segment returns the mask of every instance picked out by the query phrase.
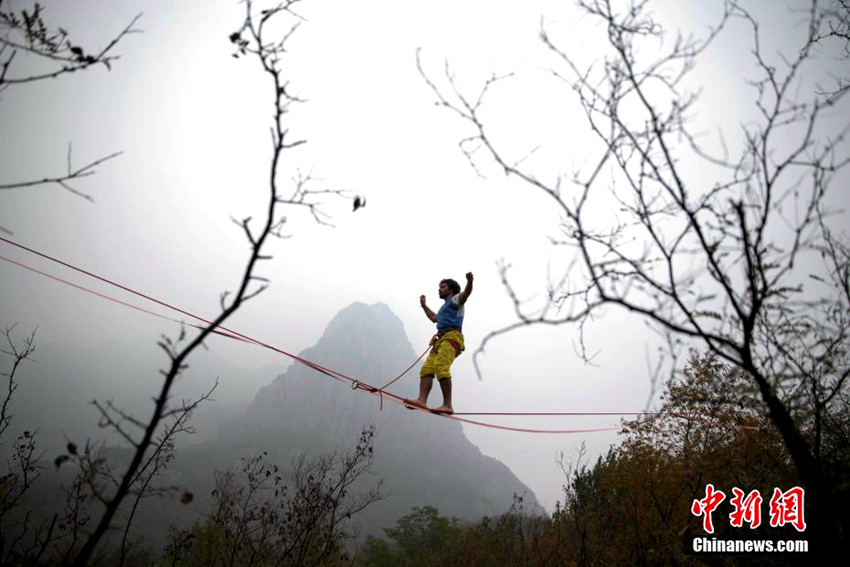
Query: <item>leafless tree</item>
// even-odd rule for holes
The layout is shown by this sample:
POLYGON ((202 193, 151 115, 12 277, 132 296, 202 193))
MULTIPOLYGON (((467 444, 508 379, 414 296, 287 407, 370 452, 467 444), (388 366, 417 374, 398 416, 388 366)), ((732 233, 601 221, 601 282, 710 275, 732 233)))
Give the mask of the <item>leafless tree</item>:
POLYGON ((209 399, 218 384, 217 380, 210 390, 192 402, 183 401, 182 411, 175 414, 171 421, 154 441, 152 451, 140 468, 130 494, 132 498, 132 505, 125 523, 121 542, 119 559, 122 566, 125 562, 130 543, 130 534, 133 520, 143 498, 160 497, 170 493, 182 492, 180 498, 185 505, 193 500, 193 493, 184 487, 176 486, 162 486, 157 483, 158 479, 175 457, 176 449, 176 438, 178 434, 194 434, 195 430, 189 423, 192 414, 199 405, 209 399))
POLYGON ((353 451, 341 456, 325 455, 310 459, 302 455, 294 460, 291 473, 287 473, 268 461, 267 453, 244 459, 239 469, 216 473, 216 485, 212 495, 212 508, 205 521, 189 531, 173 534, 165 556, 173 560, 192 558, 207 565, 322 565, 343 555, 342 543, 356 535, 349 522, 353 516, 380 499, 380 482, 356 495, 354 485, 369 473, 373 462, 373 427, 362 432, 353 451))
MULTIPOLYGON (((810 10, 809 26, 810 34, 807 48, 819 49, 824 48, 828 49, 831 44, 837 44, 841 51, 841 60, 847 62, 850 58, 850 2, 846 0, 827 0, 824 6, 813 0, 810 10)), ((850 73, 846 71, 834 75, 834 86, 823 89, 825 93, 840 97, 850 86, 850 73)))
POLYGON ((35 330, 23 340, 22 344, 18 345, 13 338, 14 326, 5 328, 3 334, 6 340, 6 346, 0 352, 12 359, 11 366, 8 372, 0 373, 1 377, 6 381, 2 404, 0 408, 0 441, 2 436, 8 428, 12 419, 10 403, 18 386, 16 375, 20 366, 25 362, 31 359, 32 355, 35 351, 35 330))
MULTIPOLYGON (((812 31, 791 55, 764 54, 760 22, 736 2, 726 1, 722 17, 704 38, 668 35, 649 13, 646 1, 580 0, 587 22, 596 21, 606 33, 607 49, 599 60, 583 66, 544 25, 539 38, 556 63, 546 71, 578 100, 595 146, 586 165, 568 173, 547 175, 514 149, 506 149, 497 126, 482 109, 489 94, 510 81, 493 76, 475 96, 467 96, 448 67, 438 82, 419 69, 440 104, 466 122, 471 133, 459 145, 474 166, 486 159, 531 189, 544 193, 561 216, 560 236, 553 240, 569 269, 549 283, 545 305, 531 306, 519 300, 505 264, 502 279, 513 300, 518 321, 487 336, 481 349, 494 337, 526 325, 584 324, 612 305, 643 318, 668 338, 674 361, 685 348, 701 347, 744 372, 782 438, 811 499, 813 524, 834 536, 838 528, 830 511, 835 497, 846 498, 846 469, 833 456, 847 456, 848 342, 850 307, 847 240, 833 229, 836 212, 828 210, 827 198, 848 162, 846 88, 822 90, 804 82, 804 75, 814 64, 812 50, 819 33, 812 31), (712 151, 693 129, 701 98, 688 87, 701 56, 732 21, 749 29, 752 60, 757 70, 749 79, 758 116, 740 127, 740 150, 712 151), (831 430, 828 453, 824 448, 825 431, 831 430)), ((814 1, 807 14, 809 29, 840 35, 842 26, 827 27, 823 6, 814 1)))
MULTIPOLYGON (((124 565, 134 544, 131 534, 134 520, 143 499, 180 494, 180 500, 185 504, 192 502, 193 494, 187 487, 166 484, 162 484, 161 478, 175 457, 177 436, 184 434, 194 434, 195 430, 189 423, 193 412, 203 403, 209 400, 218 384, 217 380, 215 385, 208 391, 192 401, 184 400, 169 413, 167 421, 156 438, 152 440, 150 449, 136 472, 127 494, 130 503, 129 510, 115 522, 122 526, 121 542, 115 558, 120 565, 124 565)), ((103 442, 87 442, 81 451, 74 442, 68 442, 67 452, 54 459, 57 469, 67 463, 76 467, 77 473, 72 482, 72 489, 65 489, 68 496, 66 520, 61 523, 55 542, 57 547, 65 547, 57 552, 67 560, 79 551, 77 547, 85 526, 96 512, 89 506, 93 503, 107 507, 124 478, 115 475, 116 465, 108 460, 103 442), (68 520, 81 516, 84 510, 86 514, 82 523, 68 520)), ((143 429, 145 425, 110 401, 103 403, 96 400, 92 403, 100 413, 100 427, 110 429, 138 450, 131 428, 143 429)))
MULTIPOLYGON (((10 459, 5 473, 0 478, 0 560, 6 562, 12 558, 29 555, 35 547, 30 528, 30 517, 26 514, 22 520, 16 517, 10 522, 14 511, 20 507, 33 484, 40 475, 42 469, 40 461, 41 456, 36 447, 36 432, 23 431, 14 438, 10 459)), ((2 437, 10 427, 12 420, 11 403, 18 386, 17 375, 23 363, 30 361, 35 350, 35 330, 20 343, 14 339, 14 326, 4 329, 5 345, 0 352, 10 359, 9 370, 0 374, 4 381, 4 393, 0 410, 0 449, 6 440, 2 437)))
MULTIPOLYGON (((139 31, 134 26, 142 14, 137 16, 102 48, 93 49, 79 45, 73 41, 68 31, 60 27, 51 27, 44 21, 44 8, 36 1, 31 8, 18 11, 4 9, 0 0, 0 94, 12 87, 53 79, 101 65, 110 70, 112 65, 120 56, 114 53, 117 46, 125 37, 139 31), (19 71, 16 58, 20 53, 34 56, 36 68, 29 66, 19 71)), ((94 201, 92 196, 74 187, 71 183, 95 174, 99 166, 121 154, 116 152, 89 162, 81 166, 72 164, 72 145, 68 143, 66 172, 29 180, 17 181, 0 181, 0 191, 30 188, 41 185, 55 185, 83 199, 94 201)), ((0 231, 11 234, 9 230, 0 226, 0 231)))
MULTIPOLYGON (((81 532, 88 520, 86 506, 85 475, 78 475, 73 482, 73 489, 67 489, 65 510, 61 513, 53 512, 45 515, 30 504, 36 483, 43 471, 42 461, 43 451, 38 450, 37 442, 38 432, 25 430, 16 435, 7 467, 8 472, 0 477, 0 561, 4 564, 38 564, 44 558, 51 557, 60 547, 59 558, 63 557, 61 549, 73 550, 81 532)), ((11 411, 14 395, 18 388, 18 373, 24 362, 32 362, 35 349, 35 331, 18 342, 14 337, 14 326, 4 329, 6 345, 0 352, 10 359, 9 371, 1 374, 7 381, 0 419, 0 448, 14 417, 11 411)))
POLYGON ((278 213, 279 206, 302 207, 308 209, 319 223, 326 218, 316 200, 317 195, 340 194, 339 190, 312 190, 314 179, 308 176, 296 178, 294 188, 287 196, 279 186, 278 177, 283 167, 282 160, 286 152, 304 143, 304 139, 292 139, 285 120, 293 105, 302 101, 289 92, 282 65, 289 39, 303 21, 293 9, 298 0, 286 0, 269 9, 255 10, 253 1, 245 0, 246 15, 243 24, 229 37, 236 49, 235 55, 256 58, 269 78, 273 101, 272 150, 269 174, 268 203, 265 217, 258 228, 249 217, 237 222, 250 244, 250 253, 235 292, 220 295, 221 311, 214 319, 187 331, 185 327, 176 339, 165 337, 159 344, 168 357, 169 365, 162 371, 163 381, 149 419, 140 420, 110 405, 99 406, 103 424, 117 432, 133 447, 133 455, 123 471, 116 476, 114 488, 100 493, 106 508, 73 561, 73 565, 87 565, 107 531, 113 528, 121 507, 139 481, 146 462, 150 463, 150 455, 157 450, 156 439, 164 420, 173 419, 185 413, 185 406, 173 406, 170 402, 172 388, 186 368, 190 355, 203 344, 207 337, 225 323, 245 302, 261 293, 268 286, 268 280, 256 274, 259 262, 273 258, 266 249, 270 237, 281 235, 287 219, 278 213), (270 40, 268 35, 284 25, 288 31, 280 39, 270 40))

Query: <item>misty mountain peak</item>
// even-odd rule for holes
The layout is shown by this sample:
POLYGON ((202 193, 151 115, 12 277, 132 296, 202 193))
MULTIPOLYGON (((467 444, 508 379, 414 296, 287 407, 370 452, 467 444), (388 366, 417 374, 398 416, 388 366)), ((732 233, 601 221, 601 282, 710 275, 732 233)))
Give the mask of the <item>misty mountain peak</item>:
MULTIPOLYGON (((446 513, 469 519, 504 512, 510 507, 512 494, 530 492, 504 464, 485 456, 467 439, 459 422, 416 411, 409 411, 388 402, 382 411, 378 399, 322 374, 297 362, 259 392, 241 419, 224 435, 206 448, 212 454, 234 458, 246 453, 265 451, 284 462, 301 454, 346 450, 364 427, 371 425, 376 428, 374 473, 384 479, 388 499, 370 508, 362 517, 370 532, 376 533, 378 527, 389 525, 413 506, 434 505, 446 513)), ((302 358, 379 387, 392 379, 417 359, 402 322, 385 303, 356 303, 346 306, 332 319, 319 341, 299 354, 302 358)), ((418 368, 413 368, 391 390, 401 396, 415 395, 419 385, 418 368)), ((536 506, 536 499, 529 494, 530 501, 536 506)))
POLYGON ((370 305, 360 302, 355 302, 341 310, 328 325, 316 347, 325 348, 330 343, 337 347, 342 343, 354 343, 362 347, 376 347, 398 349, 412 352, 412 348, 406 335, 403 323, 386 304, 378 302, 370 305))

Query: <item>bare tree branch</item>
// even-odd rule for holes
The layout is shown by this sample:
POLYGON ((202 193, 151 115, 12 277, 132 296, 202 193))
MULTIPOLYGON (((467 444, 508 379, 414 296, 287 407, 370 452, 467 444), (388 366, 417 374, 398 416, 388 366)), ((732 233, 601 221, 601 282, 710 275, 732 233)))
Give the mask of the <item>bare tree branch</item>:
MULTIPOLYGON (((501 273, 518 320, 487 335, 476 355, 493 339, 523 326, 577 323, 580 329, 607 305, 615 305, 648 321, 667 339, 671 362, 684 350, 697 344, 746 374, 758 391, 797 468, 799 474, 828 519, 831 491, 838 488, 821 456, 825 425, 843 423, 836 418, 847 411, 849 297, 847 293, 847 244, 828 230, 819 213, 835 177, 848 163, 846 115, 837 110, 846 100, 845 91, 799 93, 814 44, 826 37, 839 38, 841 16, 821 11, 815 1, 807 15, 812 33, 794 56, 780 54, 780 65, 771 64, 762 52, 760 22, 739 4, 729 0, 720 19, 701 40, 676 34, 671 43, 640 1, 585 0, 578 3, 586 14, 604 24, 608 48, 601 60, 582 67, 544 27, 541 41, 560 63, 547 71, 574 92, 597 144, 590 166, 548 182, 523 158, 515 158, 493 142, 498 123, 484 122, 482 110, 486 94, 498 85, 498 77, 486 81, 476 97, 465 97, 446 64, 439 82, 427 76, 418 57, 417 65, 438 104, 464 120, 472 133, 460 141, 461 149, 478 172, 477 160, 488 159, 533 190, 542 191, 562 217, 561 238, 552 242, 564 250, 567 269, 561 278, 550 279, 546 297, 528 304, 513 287, 505 265, 501 273), (759 116, 741 127, 742 150, 736 155, 715 155, 701 146, 690 124, 698 109, 699 95, 687 92, 685 79, 732 18, 749 26, 756 72, 749 79, 759 116), (822 287, 804 286, 806 263, 816 253, 824 259, 824 268, 812 276, 822 287), (657 56, 642 56, 648 45, 657 56)), ((848 8, 843 2, 830 4, 832 10, 848 8)), ((832 441, 845 434, 835 430, 832 441)))
POLYGON ((250 227, 250 217, 239 223, 249 242, 251 249, 235 293, 220 295, 223 310, 193 336, 186 336, 185 327, 176 341, 165 336, 159 344, 169 357, 169 367, 161 372, 164 378, 151 415, 148 419, 141 437, 134 444, 136 448, 130 462, 115 484, 115 492, 105 502, 106 510, 71 564, 80 566, 88 564, 103 536, 109 530, 121 504, 132 491, 146 462, 151 462, 147 452, 156 450, 155 436, 163 419, 170 415, 181 416, 182 410, 172 414, 168 402, 173 385, 186 367, 189 356, 199 346, 249 299, 264 290, 264 283, 256 287, 258 261, 271 258, 264 250, 268 238, 275 235, 282 223, 277 213, 278 203, 306 205, 316 214, 316 204, 308 205, 314 193, 306 190, 298 181, 292 198, 283 198, 278 185, 278 175, 284 152, 303 144, 304 140, 292 141, 284 120, 292 105, 302 100, 289 93, 280 65, 287 48, 286 43, 303 20, 292 9, 298 0, 285 0, 274 7, 255 14, 252 0, 245 0, 246 16, 241 28, 228 37, 238 51, 233 55, 256 57, 271 82, 275 110, 272 129, 273 148, 269 171, 268 204, 264 220, 259 230, 250 227), (292 22, 288 32, 278 41, 269 41, 264 33, 267 25, 272 19, 283 22, 288 15, 292 22))
POLYGON ((35 338, 36 330, 33 330, 31 334, 23 340, 22 345, 18 346, 12 337, 14 331, 15 325, 10 327, 6 327, 3 332, 6 339, 7 347, 0 349, 0 353, 9 356, 12 360, 11 367, 8 372, 4 372, 0 373, 1 377, 8 381, 6 385, 5 392, 0 410, 0 439, 9 426, 13 415, 9 414, 9 405, 18 386, 15 376, 21 364, 28 360, 32 360, 31 357, 35 350, 35 338))
POLYGON ((31 12, 23 10, 18 14, 12 11, 0 11, 0 64, 3 68, 0 78, 0 92, 12 85, 17 85, 55 78, 65 74, 83 70, 101 64, 111 71, 111 64, 121 56, 110 54, 122 39, 129 35, 142 32, 134 27, 143 14, 139 14, 101 49, 86 50, 70 41, 67 31, 61 28, 51 29, 44 21, 42 15, 43 9, 36 1, 31 12), (18 51, 23 51, 36 56, 52 64, 54 68, 48 71, 24 74, 16 77, 6 76, 15 56, 18 51), (4 54, 8 51, 8 56, 3 60, 4 54))
MULTIPOLYGON (((108 69, 121 56, 113 54, 114 49, 126 36, 141 32, 134 27, 142 14, 139 14, 101 49, 86 49, 72 42, 67 31, 60 27, 54 29, 47 24, 43 17, 44 8, 36 1, 30 9, 24 9, 19 12, 3 10, 0 6, 0 95, 7 88, 54 78, 102 64, 108 69), (24 52, 37 58, 45 70, 26 72, 16 75, 10 72, 18 52, 24 52)), ((71 143, 68 144, 67 172, 62 175, 12 182, 0 181, 0 190, 24 189, 44 185, 55 185, 74 195, 93 202, 93 196, 76 188, 70 183, 95 174, 97 167, 121 154, 116 152, 93 161, 81 167, 73 167, 71 157, 71 143)), ((0 232, 12 235, 12 230, 0 225, 0 232)))

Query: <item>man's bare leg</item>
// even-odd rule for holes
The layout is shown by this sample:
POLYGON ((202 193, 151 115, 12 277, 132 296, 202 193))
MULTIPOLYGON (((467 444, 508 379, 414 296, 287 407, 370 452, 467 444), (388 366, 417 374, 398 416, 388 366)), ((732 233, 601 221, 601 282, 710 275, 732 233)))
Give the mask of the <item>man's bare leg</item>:
POLYGON ((443 396, 443 404, 439 407, 432 410, 440 413, 453 414, 452 399, 452 387, 451 378, 446 378, 438 380, 443 396))
MULTIPOLYGON (((415 400, 407 400, 410 406, 414 406, 423 409, 427 409, 427 400, 433 384, 434 375, 422 377, 420 380, 420 388, 419 397, 415 400)), ((408 409, 414 409, 409 407, 408 409)))
POLYGON ((421 402, 424 405, 426 405, 433 384, 434 376, 433 375, 429 376, 425 376, 420 379, 420 392, 417 401, 421 402))

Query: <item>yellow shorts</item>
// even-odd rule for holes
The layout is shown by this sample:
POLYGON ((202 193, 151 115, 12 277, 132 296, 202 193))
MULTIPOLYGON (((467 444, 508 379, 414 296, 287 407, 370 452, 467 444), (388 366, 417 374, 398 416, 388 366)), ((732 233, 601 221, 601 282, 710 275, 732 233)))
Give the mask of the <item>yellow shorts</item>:
POLYGON ((437 340, 420 371, 420 377, 434 376, 439 380, 451 378, 450 368, 452 363, 464 348, 464 339, 462 333, 456 330, 453 330, 446 333, 437 340))

